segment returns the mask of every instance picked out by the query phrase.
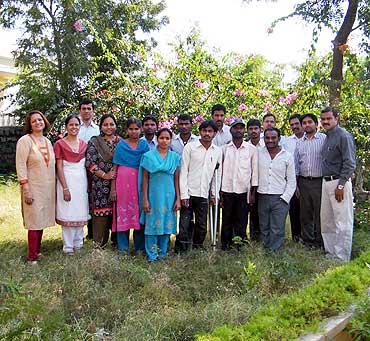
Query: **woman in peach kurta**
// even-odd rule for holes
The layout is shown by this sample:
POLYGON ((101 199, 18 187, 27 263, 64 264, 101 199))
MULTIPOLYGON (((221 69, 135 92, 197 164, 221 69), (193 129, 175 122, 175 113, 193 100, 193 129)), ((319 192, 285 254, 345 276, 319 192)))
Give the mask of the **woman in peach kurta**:
POLYGON ((48 139, 43 136, 43 132, 50 125, 42 112, 34 111, 27 114, 25 130, 27 134, 20 138, 17 144, 16 157, 16 164, 18 179, 21 186, 21 202, 24 227, 28 230, 28 255, 27 260, 35 264, 39 257, 43 229, 47 227, 55 225, 55 159, 52 145, 48 139))

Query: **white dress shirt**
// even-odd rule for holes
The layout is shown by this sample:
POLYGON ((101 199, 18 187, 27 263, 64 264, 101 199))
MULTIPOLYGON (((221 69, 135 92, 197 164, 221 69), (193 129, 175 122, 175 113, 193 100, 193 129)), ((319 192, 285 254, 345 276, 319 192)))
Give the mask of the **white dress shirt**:
POLYGON ((252 186, 258 186, 258 151, 256 147, 244 141, 238 149, 232 141, 223 147, 223 160, 222 183, 221 191, 228 193, 235 193, 239 194, 248 192, 252 186))
POLYGON ((200 141, 196 141, 192 143, 189 143, 184 147, 180 172, 180 196, 181 200, 188 199, 192 196, 205 198, 209 198, 209 192, 212 180, 212 194, 214 197, 217 192, 217 198, 218 196, 221 184, 222 164, 222 149, 213 144, 207 149, 202 145, 200 141), (215 186, 215 168, 218 163, 219 167, 217 171, 217 190, 215 186))
POLYGON ((250 139, 248 142, 248 144, 252 144, 250 145, 257 147, 255 148, 260 149, 264 147, 265 146, 264 139, 262 138, 260 138, 259 143, 258 141, 257 145, 254 145, 250 139))
POLYGON ((258 193, 265 194, 279 194, 283 200, 289 203, 296 189, 296 180, 294 163, 292 154, 286 151, 284 148, 272 159, 266 147, 258 150, 259 154, 259 180, 258 193))
POLYGON ((294 153, 296 148, 297 142, 301 140, 303 137, 302 135, 302 138, 299 138, 294 134, 290 136, 285 138, 282 143, 283 148, 294 156, 294 153))
POLYGON ((88 126, 86 125, 82 122, 80 126, 80 129, 77 137, 88 143, 90 139, 94 136, 96 136, 100 135, 100 131, 99 126, 92 122, 88 126))
POLYGON ((214 138, 212 142, 217 146, 221 146, 220 147, 227 144, 228 143, 232 140, 232 136, 230 132, 230 127, 224 124, 223 125, 222 129, 218 131, 214 138))
MULTIPOLYGON (((180 133, 173 138, 171 145, 171 150, 177 153, 181 156, 183 152, 184 146, 185 146, 183 141, 180 136, 180 133)), ((199 139, 199 137, 193 134, 192 133, 189 139, 186 144, 200 140, 199 139)))

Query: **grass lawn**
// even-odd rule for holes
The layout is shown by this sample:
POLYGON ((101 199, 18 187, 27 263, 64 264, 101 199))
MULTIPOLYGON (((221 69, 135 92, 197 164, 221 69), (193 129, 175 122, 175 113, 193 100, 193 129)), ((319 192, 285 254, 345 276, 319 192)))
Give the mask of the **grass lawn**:
MULTIPOLYGON (((94 250, 91 243, 86 243, 84 249, 73 257, 62 255, 61 229, 57 227, 46 229, 42 245, 43 258, 38 266, 28 266, 24 261, 26 250, 26 233, 21 222, 19 190, 15 183, 0 184, 0 340, 87 340, 91 339, 122 340, 192 340, 197 333, 208 332, 223 324, 237 325, 245 322, 260 307, 279 295, 297 290, 312 282, 318 275, 327 269, 339 265, 334 261, 326 259, 321 251, 311 251, 288 240, 283 250, 273 254, 265 252, 260 245, 250 244, 241 251, 226 253, 216 250, 194 251, 183 257, 170 255, 167 260, 150 265, 144 257, 120 256, 113 250, 94 250)), ((369 235, 363 228, 355 231, 354 254, 369 248, 369 235)))

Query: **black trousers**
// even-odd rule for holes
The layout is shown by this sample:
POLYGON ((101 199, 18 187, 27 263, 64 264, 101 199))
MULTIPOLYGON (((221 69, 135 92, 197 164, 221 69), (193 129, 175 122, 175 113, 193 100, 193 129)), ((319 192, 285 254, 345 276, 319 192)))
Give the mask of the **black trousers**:
POLYGON ((292 238, 294 241, 298 241, 301 236, 301 227, 300 206, 300 201, 298 197, 294 194, 289 204, 290 206, 289 210, 289 214, 291 226, 291 232, 292 238))
POLYGON ((260 241, 261 239, 261 233, 259 221, 258 206, 258 194, 256 191, 255 196, 255 202, 253 205, 249 205, 249 221, 250 239, 254 241, 260 241))
POLYGON ((87 224, 87 228, 88 232, 87 231, 86 239, 90 239, 89 240, 93 239, 93 219, 89 219, 87 224))
POLYGON ((207 232, 208 199, 200 197, 190 197, 189 202, 189 207, 182 207, 180 211, 179 229, 179 233, 176 238, 175 249, 176 252, 183 252, 188 250, 192 246, 195 248, 201 247, 205 239, 207 232), (193 215, 195 215, 195 219, 194 226, 192 226, 191 222, 193 218, 193 215))
POLYGON ((222 249, 227 250, 232 246, 234 237, 239 237, 243 240, 247 240, 246 231, 248 220, 248 193, 243 193, 239 194, 235 193, 225 193, 225 191, 222 195, 223 199, 223 209, 222 226, 221 239, 222 249))
POLYGON ((322 178, 308 178, 298 177, 298 183, 300 191, 300 208, 302 227, 302 239, 305 244, 309 246, 321 247, 323 246, 323 242, 321 234, 320 213, 321 206, 322 184, 322 178))

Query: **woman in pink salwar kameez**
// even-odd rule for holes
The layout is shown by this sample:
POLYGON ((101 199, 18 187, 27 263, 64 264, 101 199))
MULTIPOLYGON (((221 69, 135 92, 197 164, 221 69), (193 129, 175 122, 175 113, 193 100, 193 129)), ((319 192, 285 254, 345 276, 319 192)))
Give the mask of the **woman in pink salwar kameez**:
POLYGON ((136 119, 128 119, 127 126, 128 138, 121 141, 117 144, 113 158, 113 162, 117 168, 117 175, 115 183, 112 184, 111 195, 112 199, 116 199, 113 211, 113 220, 112 231, 117 232, 117 247, 120 252, 128 252, 129 248, 129 237, 130 229, 134 229, 134 244, 136 252, 145 252, 144 234, 143 227, 140 226, 138 179, 138 171, 142 155, 150 149, 144 140, 140 140, 141 122, 136 119))

